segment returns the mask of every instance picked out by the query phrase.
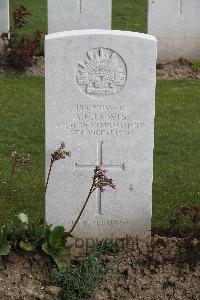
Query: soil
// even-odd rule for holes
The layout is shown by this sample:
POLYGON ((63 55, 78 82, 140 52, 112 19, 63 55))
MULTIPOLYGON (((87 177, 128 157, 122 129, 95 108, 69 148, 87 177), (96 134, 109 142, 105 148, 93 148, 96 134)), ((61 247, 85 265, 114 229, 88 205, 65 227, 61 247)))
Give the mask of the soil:
MULTIPOLYGON (((194 71, 192 68, 192 63, 188 61, 183 58, 181 58, 178 60, 170 63, 160 64, 157 65, 157 79, 176 80, 192 79, 193 80, 200 80, 200 71, 194 71)), ((44 77, 45 71, 44 62, 44 58, 42 57, 35 57, 34 60, 33 65, 26 70, 22 75, 29 76, 40 76, 44 77)), ((17 75, 16 71, 11 69, 0 67, 0 75, 17 75)))
POLYGON ((33 76, 44 77, 45 75, 45 68, 44 57, 40 56, 42 57, 35 57, 33 58, 33 62, 32 66, 28 67, 24 73, 20 73, 15 70, 4 66, 0 66, 0 75, 16 75, 33 76))
MULTIPOLYGON (((129 300, 133 299, 152 300, 200 300, 200 265, 189 265, 185 258, 185 249, 181 239, 163 237, 164 242, 154 247, 153 255, 151 250, 151 246, 142 241, 127 239, 124 241, 119 252, 111 255, 104 255, 102 258, 106 264, 108 272, 105 279, 90 300, 129 300)), ((23 252, 22 254, 12 254, 6 262, 0 262, 0 300, 60 300, 59 296, 61 288, 53 285, 50 281, 49 276, 52 269, 54 267, 49 257, 42 253, 36 253, 32 254, 23 252)), ((200 241, 194 239, 193 243, 199 245, 200 241)), ((156 241, 156 237, 153 243, 156 241)))
POLYGON ((42 299, 47 300, 55 300, 60 299, 56 296, 60 293, 61 288, 51 285, 49 277, 51 271, 53 267, 50 259, 46 256, 42 254, 36 253, 34 254, 24 253, 20 255, 14 253, 9 257, 8 261, 0 261, 0 300, 38 300, 42 299))
MULTIPOLYGON (((117 255, 104 257, 109 263, 108 267, 109 272, 96 293, 92 296, 91 300, 107 300, 105 299, 126 300, 138 299, 147 300, 200 300, 200 265, 192 266, 182 260, 185 249, 181 248, 181 240, 174 238, 164 238, 168 247, 166 248, 159 247, 153 251, 153 258, 150 249, 150 247, 143 242, 135 242, 132 240, 126 241, 126 245, 117 255)), ((200 242, 196 240, 195 242, 200 242)))
POLYGON ((176 80, 182 80, 186 79, 199 80, 200 78, 200 70, 198 71, 194 71, 192 68, 192 63, 183 58, 180 58, 180 59, 171 63, 159 64, 157 64, 157 79, 176 80))

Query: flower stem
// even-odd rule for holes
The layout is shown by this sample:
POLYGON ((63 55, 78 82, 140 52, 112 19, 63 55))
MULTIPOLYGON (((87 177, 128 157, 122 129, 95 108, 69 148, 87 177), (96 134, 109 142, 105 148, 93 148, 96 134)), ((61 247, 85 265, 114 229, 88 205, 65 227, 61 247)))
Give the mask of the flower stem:
POLYGON ((47 186, 48 188, 49 179, 51 174, 52 168, 54 161, 54 160, 52 157, 50 164, 48 173, 47 178, 45 185, 44 195, 45 194, 46 196, 47 186))
MULTIPOLYGON (((52 158, 51 159, 50 164, 47 177, 45 184, 44 191, 44 195, 45 197, 46 193, 49 181, 51 174, 53 164, 55 160, 52 158)), ((42 212, 43 208, 43 200, 40 206, 38 211, 38 215, 37 220, 38 218, 38 223, 40 223, 41 219, 42 212)))
POLYGON ((1 228, 3 224, 4 226, 5 217, 8 204, 8 203, 10 192, 11 187, 13 178, 15 172, 16 162, 16 157, 14 157, 13 162, 11 169, 10 176, 7 182, 7 186, 3 197, 2 206, 0 216, 0 228, 1 228))
POLYGON ((87 204, 89 200, 91 195, 96 189, 95 185, 93 184, 95 183, 93 179, 93 183, 91 187, 88 195, 82 208, 77 218, 70 231, 69 232, 69 237, 74 230, 84 211, 87 204))

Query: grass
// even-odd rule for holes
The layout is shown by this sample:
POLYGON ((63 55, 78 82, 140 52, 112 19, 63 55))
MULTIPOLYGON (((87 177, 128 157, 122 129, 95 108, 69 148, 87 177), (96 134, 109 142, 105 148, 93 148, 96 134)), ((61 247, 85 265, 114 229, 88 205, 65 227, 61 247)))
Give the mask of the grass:
MULTIPOLYGON (((112 28, 115 29, 128 30, 142 32, 146 32, 147 8, 147 0, 113 0, 113 16, 112 20, 113 20, 112 28)), ((24 27, 22 32, 27 35, 31 35, 38 29, 39 29, 46 33, 47 31, 47 0, 10 0, 11 15, 15 8, 22 4, 33 14, 29 19, 29 23, 24 27)))
POLYGON ((140 32, 147 32, 147 0, 113 0, 113 12, 112 25, 112 29, 124 30, 140 32))
POLYGON ((11 219, 18 213, 22 211, 27 212, 33 217, 38 209, 38 205, 43 201, 43 195, 42 197, 44 178, 44 80, 40 78, 6 77, 1 77, 0 84, 1 93, 0 102, 1 109, 0 130, 0 195, 2 199, 3 189, 4 191, 4 178, 8 176, 10 169, 10 152, 15 150, 21 153, 29 153, 33 159, 33 166, 25 167, 15 176, 11 199, 11 203, 8 217, 11 219))
MULTIPOLYGON (((32 36, 37 29, 38 29, 46 33, 47 31, 47 0, 10 0, 10 15, 12 15, 13 11, 22 4, 27 8, 30 13, 31 11, 31 15, 28 19, 28 23, 24 26, 22 30, 23 34, 30 36, 32 36)), ((12 22, 12 17, 11 20, 12 22)))
POLYGON ((200 201, 200 189, 199 185, 200 179, 200 145, 199 141, 200 121, 200 81, 159 81, 157 91, 155 143, 154 164, 153 208, 153 224, 160 227, 166 225, 169 217, 177 206, 182 205, 199 205, 200 201))
MULTIPOLYGON (((161 227, 166 226, 171 215, 175 208, 179 205, 195 204, 198 205, 200 201, 200 191, 199 187, 200 177, 199 167, 200 155, 199 145, 200 109, 200 82, 196 81, 159 81, 157 86, 156 107, 154 169, 153 202, 153 225, 161 227)), ((44 163, 44 79, 32 77, 28 78, 18 77, 1 77, 0 84, 1 95, 0 100, 1 111, 0 128, 0 193, 2 194, 4 184, 3 182, 9 171, 10 165, 10 152, 14 150, 21 153, 30 153, 33 159, 33 165, 22 170, 16 178, 13 188, 10 208, 8 216, 12 218, 21 211, 27 212, 33 219, 38 208, 39 203, 43 203, 44 163)))

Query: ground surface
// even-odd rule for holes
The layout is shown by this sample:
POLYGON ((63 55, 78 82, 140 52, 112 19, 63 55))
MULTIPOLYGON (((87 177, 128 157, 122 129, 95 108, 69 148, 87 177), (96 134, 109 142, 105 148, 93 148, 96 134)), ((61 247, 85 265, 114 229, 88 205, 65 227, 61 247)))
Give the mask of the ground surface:
MULTIPOLYGON (((176 80, 200 80, 200 71, 195 71, 192 67, 192 63, 184 59, 178 59, 180 60, 174 62, 163 64, 158 64, 157 67, 157 79, 176 80)), ((44 59, 41 55, 41 57, 36 57, 35 56, 33 65, 26 70, 25 73, 26 76, 39 76, 44 77, 45 73, 44 59)), ((16 75, 16 71, 11 69, 0 67, 0 74, 9 75, 16 75)))
MULTIPOLYGON (((182 244, 182 240, 175 238, 163 238, 167 244, 167 248, 159 247, 155 247, 152 255, 151 247, 143 242, 127 239, 122 245, 118 253, 101 256, 101 261, 105 262, 105 268, 108 273, 103 281, 92 297, 83 298, 79 297, 80 300, 88 299, 93 300, 105 300, 109 299, 122 300, 140 299, 145 300, 200 300, 200 266, 196 265, 190 265, 185 262, 185 249, 182 244)), ((48 257, 36 254, 12 255, 7 263, 0 262, 0 300, 60 300, 60 294, 61 288, 54 285, 49 279, 49 275, 53 265, 48 257)), ((198 241, 194 239, 194 244, 198 241)), ((68 298, 64 300, 72 300, 68 298)))
POLYGON ((56 287, 51 284, 49 279, 49 275, 52 269, 51 261, 47 257, 37 253, 38 254, 25 254, 17 255, 12 254, 12 255, 7 263, 0 262, 0 300, 38 300, 42 299, 47 300, 56 300, 58 292, 60 292, 60 288, 56 287))
POLYGON ((168 244, 167 249, 156 249, 152 260, 149 249, 143 242, 136 243, 130 240, 119 254, 115 256, 109 256, 104 258, 109 262, 109 272, 97 292, 93 296, 90 300, 102 300, 106 299, 125 300, 139 299, 146 300, 196 300, 200 299, 200 266, 190 267, 187 263, 181 262, 181 257, 180 253, 185 250, 176 246, 182 242, 174 238, 166 240, 168 244))

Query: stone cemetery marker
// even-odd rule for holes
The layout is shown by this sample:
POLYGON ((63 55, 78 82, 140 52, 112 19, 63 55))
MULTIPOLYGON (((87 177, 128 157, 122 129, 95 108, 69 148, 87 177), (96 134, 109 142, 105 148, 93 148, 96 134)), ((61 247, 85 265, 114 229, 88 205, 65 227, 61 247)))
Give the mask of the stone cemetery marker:
POLYGON ((116 191, 107 188, 106 192, 102 193, 98 191, 91 198, 74 233, 81 238, 91 238, 96 239, 125 237, 127 235, 145 237, 150 236, 152 200, 153 159, 155 99, 156 65, 156 39, 149 35, 129 32, 100 30, 84 30, 58 33, 46 36, 46 172, 47 172, 50 155, 58 146, 62 140, 66 142, 66 148, 72 152, 72 158, 55 162, 46 198, 46 219, 49 224, 62 225, 69 231, 85 200, 91 185, 94 167, 98 165, 108 170, 108 176, 112 178, 117 187, 116 191))
POLYGON ((149 0, 148 25, 148 33, 155 35, 158 41, 158 61, 162 62, 166 62, 175 60, 183 57, 191 61, 195 60, 200 59, 200 0, 149 0))
POLYGON ((9 0, 0 0, 0 34, 2 34, 2 32, 8 32, 10 24, 9 26, 9 0))
POLYGON ((111 29, 112 9, 112 0, 48 0, 48 32, 53 33, 63 31, 85 29, 111 29))

